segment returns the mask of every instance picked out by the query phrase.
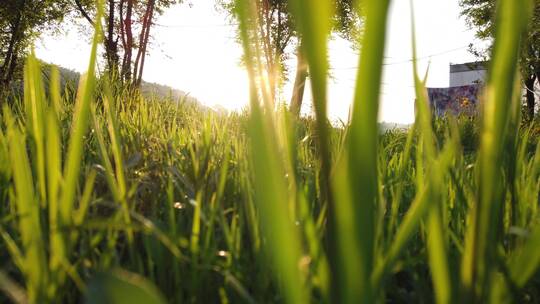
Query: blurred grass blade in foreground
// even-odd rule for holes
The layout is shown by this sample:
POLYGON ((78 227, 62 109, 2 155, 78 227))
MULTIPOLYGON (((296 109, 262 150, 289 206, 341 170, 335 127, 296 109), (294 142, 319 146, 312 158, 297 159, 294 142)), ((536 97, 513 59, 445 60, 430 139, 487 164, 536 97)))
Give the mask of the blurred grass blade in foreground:
POLYGON ((467 237, 461 272, 462 294, 465 301, 478 301, 485 298, 492 283, 494 272, 497 268, 499 247, 501 243, 501 231, 503 223, 503 217, 501 210, 505 195, 501 176, 502 172, 502 159, 505 152, 504 147, 505 140, 508 132, 507 128, 510 123, 510 113, 512 113, 514 85, 517 80, 518 59, 522 35, 527 27, 530 4, 529 0, 500 0, 497 7, 496 32, 494 47, 482 116, 483 120, 480 148, 478 159, 478 183, 477 202, 471 211, 471 223, 467 237))
POLYGON ((256 67, 259 59, 257 48, 258 38, 255 28, 258 23, 256 11, 258 2, 243 0, 236 0, 237 12, 239 16, 241 36, 244 47, 244 55, 250 78, 251 102, 251 111, 249 125, 249 132, 251 144, 251 149, 250 153, 253 169, 255 200, 258 207, 263 233, 267 242, 263 245, 277 274, 277 278, 288 303, 309 303, 309 297, 304 285, 304 280, 300 271, 301 259, 301 244, 299 240, 298 231, 289 212, 288 203, 291 201, 287 190, 285 176, 284 161, 280 156, 278 137, 274 128, 273 113, 269 107, 262 108, 258 98, 262 96, 266 99, 263 88, 258 87, 254 78, 258 76, 256 67))
POLYGON ((331 257, 337 260, 330 263, 337 266, 333 269, 335 300, 345 303, 374 303, 376 294, 371 285, 371 277, 374 269, 375 243, 376 228, 375 223, 380 202, 378 198, 379 189, 377 168, 378 138, 379 134, 377 121, 378 115, 381 77, 385 43, 387 17, 390 0, 372 0, 361 3, 365 18, 365 32, 362 37, 362 46, 357 74, 352 116, 346 147, 335 169, 334 185, 336 234, 329 236, 338 240, 337 248, 338 255, 331 257))

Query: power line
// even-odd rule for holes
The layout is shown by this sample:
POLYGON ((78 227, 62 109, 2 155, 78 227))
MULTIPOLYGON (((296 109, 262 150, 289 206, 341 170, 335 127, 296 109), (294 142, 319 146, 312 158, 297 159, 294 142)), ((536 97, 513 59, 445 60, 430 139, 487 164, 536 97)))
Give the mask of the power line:
MULTIPOLYGON (((182 24, 170 25, 154 23, 153 24, 160 27, 169 28, 207 28, 230 27, 235 27, 240 25, 238 23, 216 24, 182 24)), ((417 58, 416 61, 428 59, 432 57, 438 56, 453 52, 464 49, 469 47, 469 45, 456 48, 437 53, 417 58)), ((383 66, 389 66, 402 64, 409 63, 413 61, 413 59, 406 59, 406 60, 394 62, 387 63, 383 63, 383 66)), ((341 68, 337 67, 331 67, 330 70, 355 70, 359 67, 355 66, 353 67, 345 67, 341 68)), ((391 59, 396 57, 388 56, 384 56, 385 59, 391 59)), ((359 53, 355 51, 354 55, 359 55, 359 53)), ((331 50, 336 48, 328 48, 331 50)))
POLYGON ((171 28, 209 28, 224 27, 228 27, 237 26, 240 25, 236 23, 228 24, 175 24, 177 25, 173 24, 166 25, 168 24, 164 24, 152 23, 155 25, 160 27, 171 28))
POLYGON ((411 85, 402 85, 394 83, 391 83, 381 82, 381 85, 386 86, 393 87, 398 88, 396 87, 403 88, 415 88, 415 86, 411 85))
MULTIPOLYGON (((442 55, 460 50, 470 47, 468 46, 469 45, 465 46, 440 52, 425 56, 416 58, 417 61, 423 60, 442 55)), ((383 66, 389 66, 408 63, 413 62, 413 59, 407 59, 407 60, 392 62, 387 63, 383 63, 383 66)), ((355 70, 359 68, 358 66, 353 66, 355 67, 344 67, 340 68, 338 67, 331 68, 329 69, 336 70, 355 70)))
MULTIPOLYGON (((454 52, 460 50, 468 48, 470 46, 466 45, 468 46, 463 46, 461 47, 448 50, 440 52, 425 56, 417 58, 417 60, 421 60, 428 59, 432 57, 438 56, 454 52)), ((414 60, 412 59, 407 59, 409 60, 399 61, 401 62, 388 63, 385 65, 390 65, 404 63, 411 62, 414 60)))

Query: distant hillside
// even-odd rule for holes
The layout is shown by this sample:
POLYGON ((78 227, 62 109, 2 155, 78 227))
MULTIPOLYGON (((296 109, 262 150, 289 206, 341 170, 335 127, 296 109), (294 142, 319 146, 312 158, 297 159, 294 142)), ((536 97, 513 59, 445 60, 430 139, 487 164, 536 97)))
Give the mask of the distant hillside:
MULTIPOLYGON (((172 87, 156 83, 147 82, 143 80, 141 87, 141 93, 146 96, 151 97, 170 98, 175 100, 179 100, 185 97, 188 99, 185 101, 190 101, 199 103, 196 98, 190 96, 183 91, 172 87)), ((58 67, 61 75, 61 83, 64 85, 68 83, 78 83, 80 77, 80 73, 63 67, 58 67)))
POLYGON ((155 97, 165 99, 173 100, 178 102, 179 101, 196 104, 203 109, 207 109, 207 107, 205 106, 195 97, 190 96, 189 94, 181 90, 168 86, 160 84, 147 82, 143 81, 141 84, 141 92, 143 96, 150 97, 155 97))
MULTIPOLYGON (((156 83, 147 82, 143 80, 141 87, 141 92, 143 96, 150 98, 164 99, 176 101, 177 102, 181 101, 183 102, 197 105, 202 111, 210 110, 221 113, 228 113, 229 111, 225 108, 223 106, 217 105, 210 107, 204 105, 196 98, 181 90, 169 86, 156 83)), ((77 87, 81 74, 78 72, 61 66, 57 66, 60 73, 60 81, 62 89, 68 85, 73 88, 77 87)), ((381 133, 395 129, 408 129, 411 124, 404 124, 388 122, 379 122, 379 129, 381 133)), ((50 73, 51 64, 46 63, 42 63, 44 67, 44 75, 45 81, 47 84, 50 73)), ((12 85, 12 90, 15 92, 22 92, 22 83, 19 81, 12 85)), ((341 127, 343 125, 335 123, 341 127)))
MULTIPOLYGON (((153 83, 143 81, 141 85, 141 93, 147 97, 153 97, 196 104, 202 108, 200 109, 209 109, 201 103, 194 97, 190 96, 186 92, 164 85, 153 83)), ((73 88, 77 88, 81 74, 78 72, 61 66, 57 66, 60 74, 60 83, 62 88, 63 88, 69 85, 73 88)), ((12 92, 18 95, 18 92, 22 93, 23 86, 21 81, 15 81, 11 86, 12 92)), ((45 83, 47 83, 50 76, 50 70, 51 64, 43 63, 43 75, 45 83)), ((46 84, 46 89, 49 87, 46 84)))
POLYGON ((410 124, 405 124, 387 122, 383 122, 379 123, 380 132, 385 132, 389 130, 398 129, 408 129, 410 126, 410 124))

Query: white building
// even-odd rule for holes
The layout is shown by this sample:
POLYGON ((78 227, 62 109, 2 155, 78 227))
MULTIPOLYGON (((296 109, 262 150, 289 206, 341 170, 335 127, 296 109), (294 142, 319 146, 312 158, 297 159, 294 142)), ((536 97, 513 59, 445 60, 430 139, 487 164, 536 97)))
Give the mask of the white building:
POLYGON ((456 64, 450 64, 450 87, 455 87, 471 85, 478 84, 482 84, 486 82, 487 78, 487 62, 470 62, 472 63, 456 64))

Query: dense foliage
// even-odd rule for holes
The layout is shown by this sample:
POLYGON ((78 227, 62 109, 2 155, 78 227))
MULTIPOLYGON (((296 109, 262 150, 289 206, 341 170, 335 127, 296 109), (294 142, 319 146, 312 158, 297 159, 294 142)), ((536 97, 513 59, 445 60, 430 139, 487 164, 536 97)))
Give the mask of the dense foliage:
MULTIPOLYGON (((103 43, 106 66, 110 76, 126 85, 139 87, 142 82, 142 77, 145 65, 145 60, 150 48, 150 43, 156 19, 169 7, 183 2, 182 0, 149 0, 145 1, 127 0, 105 0, 105 14, 104 39, 103 43)), ((88 26, 95 27, 96 0, 73 0, 77 12, 84 18, 83 22, 88 26)))
MULTIPOLYGON (((533 14, 531 22, 529 23, 527 32, 522 38, 521 44, 520 67, 523 84, 526 90, 525 115, 530 120, 534 118, 536 104, 535 85, 540 82, 540 1, 535 0, 523 5, 533 5, 533 14)), ((477 37, 483 40, 493 41, 495 33, 497 0, 460 0, 460 4, 462 8, 462 15, 465 16, 468 23, 471 28, 475 29, 477 37)), ((477 55, 489 59, 492 48, 490 45, 486 50, 473 50, 477 55)))
POLYGON ((38 37, 40 33, 46 29, 54 28, 62 21, 68 9, 68 0, 2 0, 0 3, 0 97, 6 92, 8 85, 17 75, 22 76, 19 72, 25 57, 34 39, 38 37))
MULTIPOLYGON (((253 18, 249 17, 246 21, 250 23, 250 27, 254 30, 250 35, 252 36, 250 40, 255 51, 251 56, 258 56, 262 59, 259 72, 262 76, 261 85, 268 86, 267 90, 271 100, 276 103, 283 102, 280 96, 284 85, 288 80, 288 72, 292 69, 285 63, 292 55, 290 50, 296 50, 296 64, 293 88, 290 104, 291 112, 299 115, 302 105, 306 81, 308 74, 308 66, 306 61, 302 35, 298 30, 298 26, 291 8, 290 1, 284 0, 255 0, 253 4, 253 18)), ((332 30, 340 36, 351 41, 354 45, 358 45, 358 39, 362 24, 362 19, 358 9, 359 2, 352 0, 332 0, 332 30)), ((236 0, 217 0, 218 5, 226 11, 231 18, 237 22, 241 15, 236 0)), ((239 37, 241 33, 239 28, 239 37)))

